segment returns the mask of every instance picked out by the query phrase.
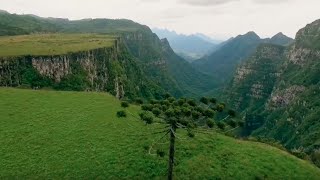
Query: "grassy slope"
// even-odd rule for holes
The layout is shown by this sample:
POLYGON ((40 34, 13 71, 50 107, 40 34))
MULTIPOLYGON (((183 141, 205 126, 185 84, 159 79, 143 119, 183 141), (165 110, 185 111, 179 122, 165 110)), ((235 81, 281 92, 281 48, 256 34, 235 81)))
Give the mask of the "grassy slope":
POLYGON ((38 34, 36 35, 7 36, 0 37, 0 56, 10 56, 33 55, 58 55, 65 54, 69 52, 77 52, 91 49, 95 49, 103 47, 109 47, 113 45, 115 40, 114 36, 107 35, 87 34, 38 34))
MULTIPOLYGON (((155 131, 160 126, 154 125, 147 127, 142 123, 132 118, 124 119, 115 118, 116 111, 120 109, 119 101, 107 94, 95 93, 58 92, 23 90, 0 88, 0 179, 7 177, 42 178, 104 178, 109 177, 109 179, 134 177, 155 178, 164 178, 167 165, 167 157, 161 158, 147 154, 143 147, 150 144, 162 135, 142 136, 155 131)), ((183 140, 178 139, 177 148, 177 166, 175 170, 175 176, 184 179, 196 179, 219 177, 224 179, 233 178, 250 179, 267 177, 271 179, 300 179, 304 178, 311 179, 317 179, 320 175, 320 170, 308 163, 275 148, 263 144, 236 140, 218 134, 212 135, 199 134, 185 145, 183 140)), ((130 112, 137 113, 138 107, 130 107, 130 112)), ((160 145, 154 149, 160 148, 166 149, 167 145, 160 145)))

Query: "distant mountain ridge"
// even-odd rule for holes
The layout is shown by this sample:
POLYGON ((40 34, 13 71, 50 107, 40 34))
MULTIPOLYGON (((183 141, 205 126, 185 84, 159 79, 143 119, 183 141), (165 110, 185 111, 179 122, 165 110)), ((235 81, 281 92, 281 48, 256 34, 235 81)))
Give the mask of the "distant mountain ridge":
POLYGON ((198 59, 205 55, 209 53, 211 49, 213 49, 218 45, 213 42, 219 42, 212 39, 202 34, 187 35, 179 34, 175 33, 177 32, 167 30, 165 29, 158 29, 156 28, 151 30, 161 38, 167 38, 171 46, 176 53, 182 57, 189 61, 194 61, 192 60, 198 59))
POLYGON ((271 38, 265 39, 261 39, 255 32, 251 31, 243 35, 240 35, 225 42, 222 47, 220 47, 209 55, 193 62, 193 65, 201 71, 208 74, 213 75, 216 79, 220 79, 218 83, 223 84, 230 80, 235 70, 236 66, 244 60, 248 58, 252 54, 253 54, 258 46, 263 43, 268 43, 277 45, 281 45, 285 46, 293 42, 294 40, 280 33, 271 38))

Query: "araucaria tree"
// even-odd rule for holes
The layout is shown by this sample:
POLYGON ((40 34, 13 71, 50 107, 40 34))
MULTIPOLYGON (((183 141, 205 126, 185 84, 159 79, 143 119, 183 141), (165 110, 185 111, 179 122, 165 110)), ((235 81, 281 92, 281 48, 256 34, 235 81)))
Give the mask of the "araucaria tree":
MULTIPOLYGON (((217 100, 213 98, 201 98, 199 102, 191 99, 182 98, 178 99, 166 95, 164 100, 152 100, 149 104, 145 104, 140 107, 144 111, 138 115, 146 124, 150 124, 154 122, 165 124, 166 129, 163 131, 164 137, 169 134, 169 150, 168 173, 168 178, 169 180, 173 179, 173 175, 175 148, 176 136, 177 129, 181 129, 186 130, 191 138, 195 136, 194 132, 201 132, 201 129, 206 128, 213 128, 215 125, 214 116, 215 118, 216 113, 223 113, 225 110, 225 104, 221 103, 217 103, 217 100)), ((226 118, 223 118, 223 121, 218 122, 218 128, 224 131, 226 124, 222 122, 230 118, 228 117, 233 117, 237 114, 234 111, 230 110, 226 113, 226 118)), ((234 129, 238 122, 232 121, 232 126, 234 129)))

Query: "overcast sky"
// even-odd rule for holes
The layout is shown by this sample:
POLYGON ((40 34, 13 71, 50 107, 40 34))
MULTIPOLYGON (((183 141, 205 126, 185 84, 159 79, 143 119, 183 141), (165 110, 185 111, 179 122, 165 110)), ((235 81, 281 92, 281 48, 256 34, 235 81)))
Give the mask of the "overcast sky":
POLYGON ((317 19, 320 19, 320 0, 0 0, 0 9, 19 14, 33 14, 45 17, 59 17, 72 19, 93 18, 122 18, 131 19, 137 22, 153 27, 165 28, 176 31, 179 33, 189 34, 198 32, 206 34, 217 39, 224 39, 251 31, 254 31, 262 37, 269 37, 281 31, 289 36, 294 37, 296 32, 301 28, 317 19))

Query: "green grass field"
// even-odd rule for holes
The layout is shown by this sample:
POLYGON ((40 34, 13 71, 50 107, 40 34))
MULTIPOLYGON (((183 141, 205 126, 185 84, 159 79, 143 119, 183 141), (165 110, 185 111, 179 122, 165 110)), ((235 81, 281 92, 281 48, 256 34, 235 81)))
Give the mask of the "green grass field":
POLYGON ((93 49, 112 46, 114 44, 116 37, 109 35, 87 34, 37 34, 33 35, 9 36, 0 37, 0 57, 20 56, 25 55, 59 55, 66 54, 70 52, 76 52, 93 49))
MULTIPOLYGON (((149 135, 153 132, 159 131, 160 125, 146 126, 140 121, 132 117, 120 119, 115 116, 116 112, 121 109, 119 101, 110 95, 103 93, 68 92, 41 91, 0 88, 0 179, 66 179, 70 178, 77 179, 162 179, 166 178, 167 156, 163 158, 148 154, 144 146, 151 145, 153 141, 158 139, 162 135, 149 135)), ((174 173, 176 179, 255 179, 259 178, 276 179, 320 179, 320 170, 306 161, 301 160, 279 149, 260 143, 241 141, 215 133, 211 134, 196 134, 195 139, 188 139, 183 132, 178 132, 181 138, 177 140, 176 165, 174 173)), ((168 145, 162 140, 162 143, 153 148, 167 150, 168 145)), ((138 113, 139 107, 131 106, 129 111, 134 114, 138 113)))

